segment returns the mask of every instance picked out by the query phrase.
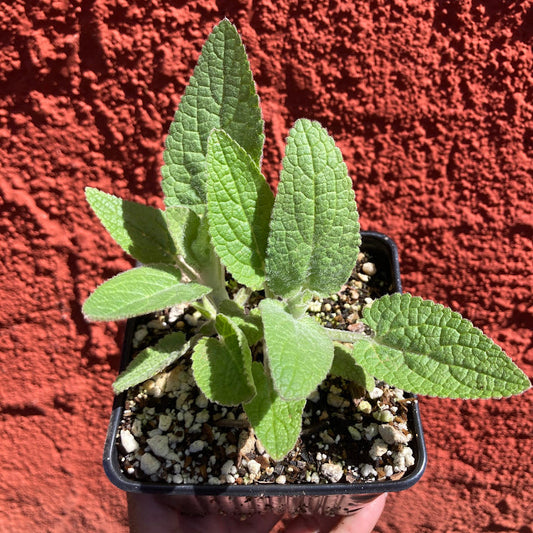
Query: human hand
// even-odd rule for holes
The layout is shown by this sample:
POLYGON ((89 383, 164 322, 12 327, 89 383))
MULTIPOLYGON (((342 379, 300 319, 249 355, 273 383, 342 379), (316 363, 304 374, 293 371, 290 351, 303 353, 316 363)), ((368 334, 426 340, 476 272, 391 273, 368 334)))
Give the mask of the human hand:
POLYGON ((384 508, 386 497, 386 493, 380 496, 354 515, 343 517, 329 517, 321 515, 303 515, 293 518, 285 518, 275 514, 267 514, 255 515, 242 520, 237 516, 209 515, 205 516, 189 516, 178 512, 173 505, 173 497, 160 495, 128 493, 128 510, 131 533, 269 533, 371 533, 384 508))

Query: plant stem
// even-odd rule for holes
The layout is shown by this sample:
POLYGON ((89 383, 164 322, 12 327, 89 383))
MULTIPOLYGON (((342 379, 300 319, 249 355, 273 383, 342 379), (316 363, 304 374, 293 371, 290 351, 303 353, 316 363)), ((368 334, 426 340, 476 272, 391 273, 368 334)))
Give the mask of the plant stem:
POLYGON ((294 318, 299 319, 304 315, 308 308, 312 297, 312 293, 307 290, 303 290, 291 298, 287 302, 287 306, 290 312, 294 318))
POLYGON ((323 327, 325 332, 331 340, 340 342, 351 343, 353 344, 361 340, 367 340, 371 338, 370 336, 364 333, 354 332, 343 330, 323 327))
POLYGON ((180 271, 188 277, 190 281, 198 281, 199 277, 198 273, 187 264, 183 258, 184 257, 178 256, 177 261, 177 265, 180 271))

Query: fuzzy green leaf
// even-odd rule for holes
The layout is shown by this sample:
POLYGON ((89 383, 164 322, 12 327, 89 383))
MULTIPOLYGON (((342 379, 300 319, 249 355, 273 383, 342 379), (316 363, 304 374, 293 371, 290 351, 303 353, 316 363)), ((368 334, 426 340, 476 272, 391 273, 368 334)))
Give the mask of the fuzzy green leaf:
POLYGON ((87 319, 93 321, 119 320, 141 315, 167 308, 177 304, 193 301, 209 293, 211 289, 196 283, 181 283, 181 274, 179 270, 168 265, 153 265, 138 267, 122 273, 108 280, 98 287, 84 303, 83 312, 87 319))
POLYGON ((337 292, 350 275, 356 262, 360 241, 358 217, 351 181, 339 150, 335 145, 334 141, 318 123, 300 119, 290 132, 272 215, 271 230, 268 243, 266 267, 268 284, 271 290, 282 297, 289 297, 302 288, 311 290, 323 296, 337 292))
POLYGON ((118 394, 149 379, 157 374, 173 363, 180 357, 186 353, 189 348, 185 335, 181 332, 173 332, 161 338, 155 346, 149 347, 143 350, 132 360, 128 366, 118 377, 113 385, 114 392, 118 394))
POLYGON ((282 400, 274 389, 272 381, 265 373, 262 363, 254 362, 252 367, 253 377, 257 391, 256 396, 248 403, 244 404, 244 409, 257 437, 263 445, 268 454, 275 460, 281 460, 295 446, 301 430, 303 410, 305 406, 305 400, 289 401, 282 400))
POLYGON ((245 314, 244 309, 238 305, 234 300, 223 300, 219 307, 220 312, 232 320, 246 336, 249 346, 252 346, 258 342, 263 338, 263 330, 261 317, 256 314, 245 314))
POLYGON ((223 131, 216 131, 210 136, 207 157, 207 165, 209 177, 207 187, 209 230, 215 250, 223 263, 238 282, 254 289, 262 288, 264 281, 264 269, 265 253, 269 229, 270 216, 274 199, 273 193, 256 165, 245 151, 223 131))
POLYGON ((331 367, 333 356, 333 343, 327 336, 316 320, 307 316, 297 319, 287 312, 281 302, 270 299, 263 299, 260 304, 266 344, 266 354, 268 365, 275 389, 284 400, 296 400, 305 399, 325 378, 331 367))
POLYGON ((188 208, 180 206, 177 206, 166 209, 163 213, 167 226, 168 230, 176 248, 176 253, 180 255, 185 255, 184 248, 184 241, 191 230, 190 226, 196 227, 196 222, 200 220, 197 214, 188 208))
POLYGON ((228 20, 223 20, 210 34, 203 48, 198 63, 182 98, 169 132, 164 153, 165 165, 162 170, 166 206, 187 205, 201 213, 206 200, 206 188, 207 174, 205 162, 208 137, 213 129, 224 129, 251 157, 259 167, 264 140, 263 122, 253 79, 244 47, 236 29, 228 20))
POLYGON ((168 208, 165 212, 165 217, 167 221, 168 227, 174 241, 179 254, 183 256, 188 264, 199 271, 213 263, 214 257, 214 252, 208 231, 208 226, 205 216, 200 216, 194 211, 182 206, 168 208))
POLYGON ((207 398, 214 402, 220 403, 224 405, 237 405, 251 399, 255 393, 255 389, 251 371, 251 353, 245 336, 235 324, 228 318, 219 314, 216 319, 216 326, 220 339, 212 338, 202 338, 194 349, 192 360, 193 375, 197 384, 207 398))
POLYGON ((372 375, 367 372, 362 366, 356 363, 353 354, 353 349, 341 344, 335 343, 334 352, 334 357, 330 373, 333 376, 337 376, 353 382, 370 392, 375 388, 375 381, 372 375))
POLYGON ((354 355, 357 361, 376 377, 392 385, 413 393, 454 398, 498 398, 520 393, 530 388, 529 379, 495 343, 457 313, 436 303, 406 294, 394 294, 382 297, 364 312, 363 320, 375 333, 375 338, 357 342, 354 346, 354 355))
POLYGON ((142 263, 174 263, 177 252, 173 241, 168 230, 164 216, 161 210, 148 206, 125 200, 91 187, 87 187, 85 191, 88 202, 106 229, 123 250, 142 263))

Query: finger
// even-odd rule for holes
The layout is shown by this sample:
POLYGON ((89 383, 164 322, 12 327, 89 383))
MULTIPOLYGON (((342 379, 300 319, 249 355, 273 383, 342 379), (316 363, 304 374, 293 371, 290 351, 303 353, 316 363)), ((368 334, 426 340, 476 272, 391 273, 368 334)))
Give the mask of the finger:
POLYGON ((352 515, 344 517, 329 517, 321 515, 302 515, 293 519, 287 519, 283 521, 284 527, 278 531, 282 533, 371 533, 384 509, 387 494, 383 494, 352 515))
POLYGON ((284 527, 279 530, 280 533, 309 533, 328 532, 333 531, 336 525, 340 522, 341 518, 339 517, 331 517, 320 515, 303 515, 296 518, 283 521, 284 527))
POLYGON ((332 531, 332 533, 371 533, 379 519, 384 509, 386 501, 387 495, 386 493, 381 495, 364 507, 354 515, 345 517, 342 519, 332 531))

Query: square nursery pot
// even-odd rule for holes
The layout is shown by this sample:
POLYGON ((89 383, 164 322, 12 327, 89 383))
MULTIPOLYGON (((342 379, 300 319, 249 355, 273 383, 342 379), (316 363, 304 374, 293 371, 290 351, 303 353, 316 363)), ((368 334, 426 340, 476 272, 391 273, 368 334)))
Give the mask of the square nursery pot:
MULTIPOLYGON (((200 515, 215 513, 246 515, 267 512, 296 515, 301 514, 348 515, 356 512, 383 493, 402 491, 414 485, 421 477, 425 469, 427 457, 420 417, 418 402, 414 396, 408 410, 408 425, 412 438, 408 445, 413 451, 414 462, 400 479, 329 483, 303 483, 297 484, 255 483, 246 485, 172 484, 131 479, 122 471, 118 447, 121 420, 123 416, 126 393, 121 393, 115 400, 106 439, 103 462, 105 471, 111 482, 123 491, 167 495, 174 499, 173 505, 187 514, 200 515)), ((362 251, 368 254, 377 268, 385 277, 389 292, 401 292, 401 286, 398 255, 395 243, 388 236, 373 232, 362 232, 362 251)), ((125 368, 130 360, 132 351, 132 341, 138 319, 132 319, 127 322, 122 353, 121 370, 125 368)))

